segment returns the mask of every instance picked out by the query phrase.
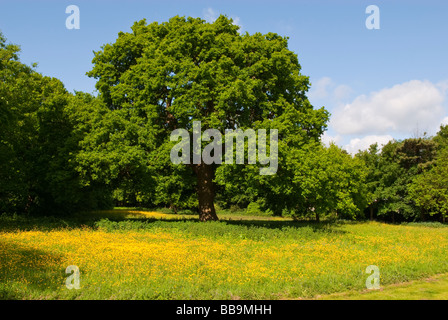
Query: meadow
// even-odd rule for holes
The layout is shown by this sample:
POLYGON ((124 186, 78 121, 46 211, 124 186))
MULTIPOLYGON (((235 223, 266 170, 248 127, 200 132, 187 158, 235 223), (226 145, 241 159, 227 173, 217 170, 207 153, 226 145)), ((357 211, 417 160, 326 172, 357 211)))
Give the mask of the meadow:
POLYGON ((439 223, 411 223, 399 225, 373 222, 325 221, 319 223, 241 214, 221 213, 221 221, 200 223, 194 215, 178 215, 138 210, 113 210, 85 214, 69 218, 48 217, 32 219, 5 215, 0 217, 0 299, 307 299, 350 291, 365 291, 367 276, 365 271, 368 265, 378 265, 380 272, 380 283, 382 287, 441 274, 448 272, 448 227, 439 223), (67 276, 65 269, 72 264, 80 269, 80 289, 69 290, 65 283, 67 276))

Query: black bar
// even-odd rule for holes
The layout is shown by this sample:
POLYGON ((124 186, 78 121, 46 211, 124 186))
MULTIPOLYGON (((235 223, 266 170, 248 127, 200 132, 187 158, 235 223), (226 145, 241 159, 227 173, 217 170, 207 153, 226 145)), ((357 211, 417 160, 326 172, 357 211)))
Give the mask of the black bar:
POLYGON ((422 310, 430 310, 433 315, 439 307, 442 313, 448 304, 446 301, 340 301, 330 300, 326 301, 316 300, 241 300, 232 301, 226 300, 167 300, 158 301, 150 300, 146 301, 136 300, 117 301, 91 300, 54 300, 48 301, 23 300, 19 301, 0 301, 0 308, 4 314, 9 310, 16 316, 30 315, 36 318, 37 314, 59 316, 99 317, 118 316, 122 314, 132 316, 138 315, 139 319, 162 319, 166 316, 167 320, 172 318, 179 319, 295 319, 309 319, 316 318, 320 319, 327 316, 334 317, 339 315, 345 319, 350 316, 359 319, 365 316, 380 318, 387 314, 388 318, 396 316, 400 318, 422 310))

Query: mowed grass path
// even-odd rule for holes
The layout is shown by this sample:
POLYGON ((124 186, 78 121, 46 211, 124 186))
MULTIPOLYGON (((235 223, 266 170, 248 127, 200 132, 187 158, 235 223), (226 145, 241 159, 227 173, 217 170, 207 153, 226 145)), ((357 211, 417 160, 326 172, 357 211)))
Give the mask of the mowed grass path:
POLYGON ((314 297, 314 299, 325 300, 448 300, 448 274, 442 274, 421 280, 383 286, 378 290, 370 290, 366 289, 359 292, 354 291, 348 292, 331 294, 327 295, 314 297))
POLYGON ((3 217, 0 221, 0 298, 5 299, 285 299, 308 298, 335 293, 365 289, 366 267, 370 265, 379 266, 381 286, 413 280, 448 272, 448 228, 407 225, 391 225, 373 222, 357 223, 308 223, 279 219, 272 221, 262 218, 243 217, 219 222, 200 223, 193 219, 160 213, 118 210, 71 220, 46 218, 31 222, 3 217), (81 289, 67 290, 65 268, 70 265, 78 266, 81 273, 81 289), (105 216, 118 220, 98 219, 105 216), (168 215, 182 220, 166 219, 168 215))

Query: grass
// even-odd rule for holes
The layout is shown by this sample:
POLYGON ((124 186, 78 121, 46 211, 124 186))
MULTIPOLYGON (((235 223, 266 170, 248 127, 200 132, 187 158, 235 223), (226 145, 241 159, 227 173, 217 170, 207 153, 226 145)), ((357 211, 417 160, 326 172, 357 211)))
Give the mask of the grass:
MULTIPOLYGON (((96 217, 108 218, 113 220, 122 219, 149 219, 172 220, 198 220, 198 214, 187 211, 181 211, 177 214, 173 214, 170 209, 165 208, 155 211, 147 210, 140 208, 116 208, 113 210, 104 210, 95 212, 96 217)), ((246 213, 245 210, 240 210, 232 213, 230 210, 221 210, 217 212, 220 220, 250 220, 273 221, 292 221, 292 218, 284 217, 277 217, 265 215, 251 215, 246 213)), ((82 213, 78 214, 78 218, 89 218, 91 213, 82 213)))
POLYGON ((422 280, 390 285, 379 289, 380 290, 368 290, 366 289, 360 292, 356 291, 332 294, 324 296, 315 297, 315 299, 326 300, 448 300, 448 274, 444 274, 442 275, 438 275, 422 280))
MULTIPOLYGON (((46 218, 0 217, 0 298, 5 299, 288 299, 307 298, 353 299, 374 296, 388 298, 389 286, 448 272, 448 229, 445 225, 419 224, 395 225, 373 222, 300 222, 289 219, 263 217, 237 213, 220 215, 222 221, 201 223, 191 214, 176 215, 165 212, 155 212, 134 208, 81 214, 71 218, 46 218), (366 269, 370 265, 377 265, 380 270, 380 279, 383 290, 365 293, 366 269), (70 265, 78 266, 81 273, 81 290, 67 290, 65 268, 70 265)), ((403 287, 408 296, 397 293, 398 297, 416 298, 418 294, 410 295, 411 289, 403 287)), ((448 279, 437 281, 445 291, 448 279)), ((424 285, 420 297, 427 297, 424 285)))

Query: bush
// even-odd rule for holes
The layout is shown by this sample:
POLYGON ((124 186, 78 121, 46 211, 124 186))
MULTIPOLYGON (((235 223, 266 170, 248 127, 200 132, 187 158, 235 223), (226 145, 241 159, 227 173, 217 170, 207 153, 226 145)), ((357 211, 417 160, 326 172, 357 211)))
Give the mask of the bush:
POLYGON ((251 202, 247 207, 246 209, 246 213, 250 215, 258 215, 262 212, 261 211, 259 204, 255 202, 251 202))
POLYGON ((230 211, 233 213, 240 211, 242 209, 237 205, 231 205, 230 207, 230 211))

